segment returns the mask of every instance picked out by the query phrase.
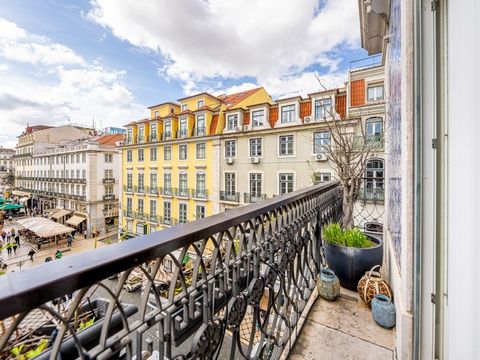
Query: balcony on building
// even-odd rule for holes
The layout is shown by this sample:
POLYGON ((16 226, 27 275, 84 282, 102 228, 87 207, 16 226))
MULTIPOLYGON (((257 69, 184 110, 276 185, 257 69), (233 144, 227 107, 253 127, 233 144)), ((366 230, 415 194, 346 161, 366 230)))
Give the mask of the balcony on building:
POLYGON ((240 193, 238 192, 224 191, 220 191, 220 200, 222 201, 237 202, 237 204, 240 200, 240 193))
MULTIPOLYGON (((2 338, 0 354, 9 354, 21 342, 37 342, 44 338, 53 339, 45 344, 41 356, 48 358, 128 358, 129 354, 138 358, 178 359, 182 358, 223 359, 236 359, 238 354, 248 358, 291 359, 304 358, 305 353, 317 348, 325 352, 348 351, 352 354, 367 354, 365 358, 380 359, 392 358, 393 331, 374 327, 367 306, 358 301, 356 294, 342 290, 341 298, 332 304, 319 298, 316 281, 322 267, 321 228, 328 223, 339 221, 342 213, 342 196, 338 182, 327 182, 266 200, 266 196, 248 196, 249 202, 258 202, 205 218, 181 224, 184 220, 145 212, 141 209, 124 209, 121 214, 137 224, 127 230, 129 234, 139 234, 126 241, 96 249, 94 258, 88 253, 80 254, 0 278, 0 317, 3 321, 0 331, 2 338), (144 235, 146 222, 164 225, 165 230, 144 235), (79 328, 80 321, 94 323, 79 328), (71 336, 72 325, 77 331, 75 337, 71 336), (249 236, 253 230, 258 236, 249 236), (36 280, 32 287, 32 275, 36 280)), ((239 202, 239 193, 221 193, 222 198, 239 202)), ((195 197, 207 196, 206 190, 191 189, 195 197)))
POLYGON ((267 195, 265 194, 251 193, 244 193, 244 203, 254 203, 265 200, 267 197, 267 195))
POLYGON ((102 182, 105 184, 112 184, 116 182, 115 178, 103 178, 102 182))

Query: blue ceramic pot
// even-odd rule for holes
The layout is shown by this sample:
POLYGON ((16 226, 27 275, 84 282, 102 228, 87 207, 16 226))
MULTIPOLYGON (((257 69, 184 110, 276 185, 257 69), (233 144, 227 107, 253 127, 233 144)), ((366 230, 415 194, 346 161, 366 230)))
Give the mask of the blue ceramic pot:
POLYGON ((371 303, 373 320, 379 325, 385 328, 392 328, 395 326, 396 318, 396 314, 395 307, 391 300, 388 296, 381 294, 376 294, 371 303))
POLYGON ((326 268, 321 270, 319 283, 318 290, 321 297, 327 300, 332 301, 336 299, 340 292, 340 283, 338 278, 332 270, 326 268))

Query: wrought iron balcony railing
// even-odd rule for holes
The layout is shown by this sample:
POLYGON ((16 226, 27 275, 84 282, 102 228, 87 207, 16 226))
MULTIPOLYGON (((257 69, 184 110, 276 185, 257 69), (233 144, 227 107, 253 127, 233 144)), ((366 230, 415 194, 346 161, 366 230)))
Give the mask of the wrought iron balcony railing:
POLYGON ((0 319, 4 321, 0 331, 0 358, 9 357, 13 349, 22 353, 42 346, 41 358, 140 359, 152 356, 159 359, 212 359, 261 358, 278 359, 288 353, 301 329, 301 319, 308 313, 308 303, 316 298, 316 279, 321 268, 321 230, 323 225, 339 219, 342 207, 342 199, 338 184, 331 182, 273 198, 261 203, 240 208, 98 249, 93 253, 79 254, 0 277, 0 319), (124 289, 137 289, 142 288, 135 293, 126 293, 124 289), (253 230, 258 236, 249 236, 253 230))
POLYGON ((358 200, 366 201, 379 202, 383 202, 385 199, 385 190, 382 188, 377 188, 361 187, 358 194, 357 199, 358 200))
POLYGON ((181 188, 183 187, 179 188, 178 188, 177 192, 177 196, 182 197, 188 198, 189 196, 189 190, 186 188, 181 188))
POLYGON ((244 202, 247 203, 254 203, 265 200, 267 198, 266 194, 258 194, 248 193, 244 193, 244 202))
POLYGON ((206 199, 208 196, 208 190, 204 189, 191 189, 191 195, 193 198, 202 199, 206 199))
POLYGON ((220 200, 223 201, 239 202, 240 200, 240 193, 238 192, 234 192, 220 191, 220 200))
POLYGON ((110 184, 115 183, 115 178, 103 178, 103 183, 106 184, 110 184))
POLYGON ((109 194, 111 195, 105 195, 103 196, 103 200, 107 201, 110 200, 115 200, 115 195, 113 194, 109 194))
POLYGON ((206 135, 206 131, 205 127, 200 127, 202 128, 195 128, 194 131, 194 135, 197 136, 204 136, 206 135))

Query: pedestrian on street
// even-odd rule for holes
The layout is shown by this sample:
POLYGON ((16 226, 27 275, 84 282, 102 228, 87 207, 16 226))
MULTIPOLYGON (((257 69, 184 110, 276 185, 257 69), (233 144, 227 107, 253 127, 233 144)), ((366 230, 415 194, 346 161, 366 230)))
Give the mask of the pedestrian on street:
POLYGON ((35 253, 36 252, 32 249, 31 249, 28 254, 29 258, 30 256, 30 261, 34 262, 33 261, 33 257, 35 253))
POLYGON ((10 255, 11 255, 12 249, 12 245, 9 241, 6 246, 7 250, 7 254, 10 255))
POLYGON ((6 241, 9 242, 10 240, 10 235, 11 237, 10 231, 7 230, 6 235, 6 241))
POLYGON ((84 237, 85 241, 87 238, 87 231, 85 230, 83 231, 84 237))
POLYGON ((12 248, 15 256, 17 248, 17 244, 12 242, 12 248))
POLYGON ((20 235, 17 233, 15 237, 15 242, 18 246, 19 248, 20 246, 20 235))
POLYGON ((68 235, 67 240, 67 246, 70 247, 72 246, 72 242, 73 240, 71 235, 68 235))
POLYGON ((61 251, 59 250, 57 250, 55 254, 55 258, 57 259, 61 259, 62 255, 63 255, 61 251))
POLYGON ((1 234, 0 234, 3 242, 4 241, 5 241, 6 234, 5 231, 2 230, 1 234))

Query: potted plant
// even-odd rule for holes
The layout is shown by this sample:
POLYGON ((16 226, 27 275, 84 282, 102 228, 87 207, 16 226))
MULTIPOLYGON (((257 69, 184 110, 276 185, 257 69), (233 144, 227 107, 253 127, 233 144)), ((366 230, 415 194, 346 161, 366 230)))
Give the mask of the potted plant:
POLYGON ((342 229, 339 224, 334 223, 327 226, 323 229, 323 234, 325 254, 329 268, 333 270, 338 277, 342 287, 356 291, 358 282, 363 275, 374 266, 382 264, 383 254, 383 242, 380 238, 367 234, 361 232, 358 228, 354 228, 347 230, 342 229))

